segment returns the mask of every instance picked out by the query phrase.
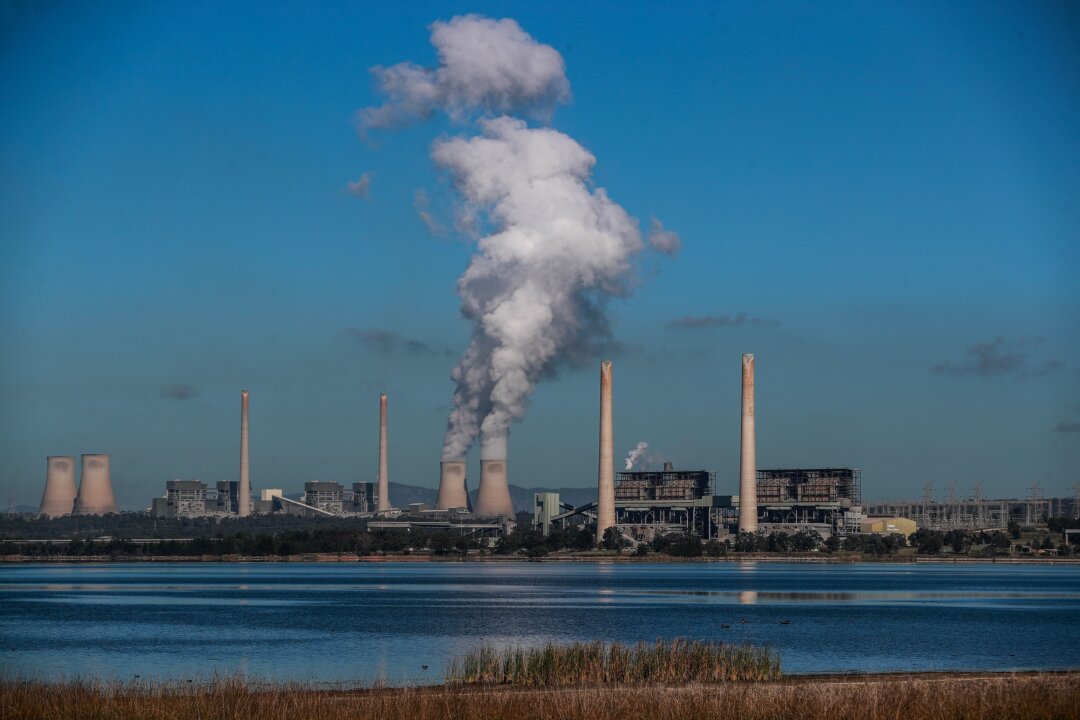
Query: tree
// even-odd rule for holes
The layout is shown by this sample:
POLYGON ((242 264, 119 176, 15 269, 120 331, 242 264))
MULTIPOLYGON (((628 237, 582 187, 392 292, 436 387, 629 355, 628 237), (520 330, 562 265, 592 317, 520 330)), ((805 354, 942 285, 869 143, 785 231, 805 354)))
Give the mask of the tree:
POLYGON ((1007 530, 1011 538, 1015 540, 1021 538, 1021 530, 1020 526, 1017 522, 1013 521, 1009 521, 1007 524, 1007 530))
POLYGON ((620 550, 623 546, 623 539, 621 533, 613 526, 605 529, 601 543, 603 548, 609 550, 620 550))
POLYGON ((970 545, 970 539, 966 531, 955 529, 949 531, 944 537, 944 543, 949 545, 955 554, 962 554, 970 545))
POLYGON ((917 548, 917 552, 921 554, 938 554, 945 544, 945 535, 939 531, 924 529, 920 529, 910 536, 910 543, 917 548))
POLYGON ((679 557, 700 557, 704 551, 704 545, 700 537, 696 535, 683 535, 676 538, 668 545, 667 550, 668 554, 679 557))
POLYGON ((757 546, 757 538, 756 534, 748 532, 739 532, 735 540, 735 550, 738 552, 752 552, 758 549, 757 546))
POLYGON ((804 552, 816 550, 822 545, 822 537, 814 530, 803 528, 790 537, 790 543, 791 551, 804 552))
POLYGON ((727 554, 727 545, 723 544, 716 540, 712 539, 705 543, 704 550, 705 555, 712 557, 720 557, 727 554))

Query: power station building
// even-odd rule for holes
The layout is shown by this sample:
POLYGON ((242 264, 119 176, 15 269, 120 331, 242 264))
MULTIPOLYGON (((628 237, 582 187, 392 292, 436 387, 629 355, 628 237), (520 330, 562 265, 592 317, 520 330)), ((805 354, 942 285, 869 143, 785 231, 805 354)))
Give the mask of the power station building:
MULTIPOLYGON (((648 541, 657 536, 672 533, 696 534, 706 539, 724 535, 735 522, 737 509, 730 495, 713 495, 715 473, 704 470, 675 470, 670 462, 660 471, 628 471, 615 474, 614 497, 614 525, 623 535, 638 541, 648 541)), ((559 529, 577 525, 592 524, 596 515, 596 502, 574 507, 561 503, 559 493, 536 493, 534 501, 534 526, 549 532, 550 528, 559 529)))

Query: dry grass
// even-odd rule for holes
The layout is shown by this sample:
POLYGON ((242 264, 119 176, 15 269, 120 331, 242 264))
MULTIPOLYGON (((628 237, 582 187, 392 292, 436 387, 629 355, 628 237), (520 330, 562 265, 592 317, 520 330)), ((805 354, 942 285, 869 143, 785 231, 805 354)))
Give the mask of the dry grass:
POLYGON ((780 658, 775 652, 751 646, 675 639, 671 641, 657 640, 653 645, 640 642, 633 646, 601 642, 575 643, 564 645, 552 643, 533 648, 512 647, 501 651, 486 645, 451 661, 447 673, 447 684, 512 685, 522 687, 552 687, 614 684, 619 685, 711 683, 733 681, 760 681, 780 679, 780 658))
POLYGON ((482 720, 508 718, 544 720, 622 720, 645 718, 680 720, 894 720, 986 720, 1004 718, 1027 720, 1080 718, 1080 673, 1005 676, 877 677, 842 679, 790 678, 779 682, 700 685, 535 689, 459 687, 345 692, 313 690, 288 686, 257 689, 238 680, 216 681, 196 688, 142 684, 116 685, 89 683, 49 684, 25 681, 0 680, 0 717, 5 720, 75 718, 82 720, 125 720, 132 718, 171 720, 275 720, 283 717, 316 720, 374 719, 379 720, 482 720))

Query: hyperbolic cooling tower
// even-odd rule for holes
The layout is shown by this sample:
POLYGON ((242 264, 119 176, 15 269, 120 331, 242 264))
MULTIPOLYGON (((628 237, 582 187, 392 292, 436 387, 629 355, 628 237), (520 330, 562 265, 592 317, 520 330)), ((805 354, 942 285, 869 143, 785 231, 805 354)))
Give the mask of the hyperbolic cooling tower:
POLYGON ((115 500, 110 477, 110 454, 82 454, 81 459, 82 465, 79 489, 73 505, 72 515, 100 515, 117 512, 115 500))
POLYGON ((614 469, 612 403, 612 362, 603 360, 600 367, 600 415, 597 518, 596 541, 600 544, 607 528, 615 526, 614 469))
POLYGON ((240 462, 240 472, 238 490, 238 499, 237 508, 238 516, 243 517, 250 515, 251 508, 250 503, 251 491, 249 469, 249 394, 247 390, 241 390, 241 439, 240 462))
POLYGON ((451 460, 440 462, 440 481, 436 505, 436 509, 443 510, 454 508, 468 508, 469 502, 466 487, 466 462, 462 460, 451 460))
POLYGON ((47 472, 45 488, 38 512, 39 514, 54 517, 71 514, 77 493, 77 489, 75 477, 75 458, 71 456, 49 456, 47 460, 47 472))
POLYGON ((481 458, 481 476, 474 510, 474 514, 482 516, 492 516, 501 515, 511 518, 515 517, 508 487, 507 466, 506 458, 491 458, 487 459, 481 458))
POLYGON ((387 396, 384 392, 380 397, 378 465, 377 486, 377 512, 384 512, 390 510, 390 504, 388 487, 387 426, 387 396))
POLYGON ((739 532, 756 532, 758 528, 756 485, 756 455, 754 393, 754 354, 742 354, 742 399, 739 510, 739 532))

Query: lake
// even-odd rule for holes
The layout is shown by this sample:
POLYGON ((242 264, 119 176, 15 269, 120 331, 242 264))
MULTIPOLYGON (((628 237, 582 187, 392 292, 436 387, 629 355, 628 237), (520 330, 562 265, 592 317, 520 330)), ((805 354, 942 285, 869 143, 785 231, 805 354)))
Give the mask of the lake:
POLYGON ((241 671, 257 678, 330 682, 440 682, 447 658, 485 641, 501 645, 581 640, 634 641, 678 637, 766 645, 780 652, 785 673, 1080 668, 1080 565, 686 563, 251 563, 20 565, 0 566, 0 672, 18 676, 188 679, 241 671))

